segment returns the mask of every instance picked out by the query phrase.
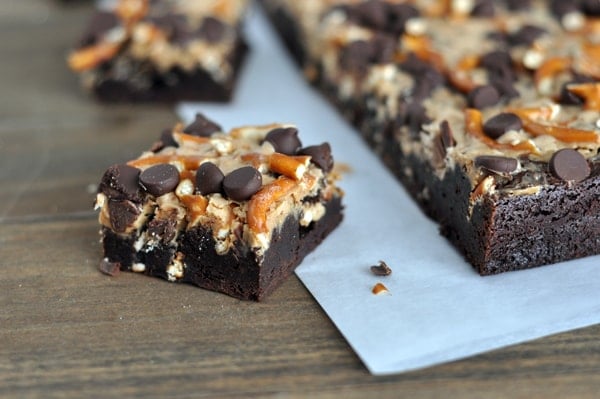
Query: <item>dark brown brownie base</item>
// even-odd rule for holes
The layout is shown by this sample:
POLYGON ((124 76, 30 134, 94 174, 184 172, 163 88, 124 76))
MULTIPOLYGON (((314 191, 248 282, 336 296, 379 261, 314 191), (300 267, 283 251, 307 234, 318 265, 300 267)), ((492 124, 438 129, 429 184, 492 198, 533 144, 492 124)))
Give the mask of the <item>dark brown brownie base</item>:
MULTIPOLYGON (((326 212, 322 219, 305 228, 300 226, 297 219, 288 217, 279 231, 274 233, 269 248, 262 258, 256 258, 255 254, 245 247, 236 247, 224 255, 218 255, 214 249, 215 243, 211 231, 201 228, 192 229, 183 234, 180 240, 179 251, 185 254, 185 266, 184 277, 176 282, 188 283, 211 290, 220 292, 240 299, 261 301, 266 297, 288 277, 305 256, 318 246, 328 234, 337 227, 343 218, 341 198, 334 198, 326 204, 326 212)), ((163 278, 167 278, 166 268, 175 254, 175 247, 159 246, 148 252, 135 252, 133 239, 121 237, 108 229, 103 228, 103 241, 105 256, 109 261, 120 263, 122 269, 130 271, 133 264, 139 262, 146 264, 145 274, 163 278)))
MULTIPOLYGON (((552 183, 535 195, 508 195, 485 199, 474 206, 470 217, 469 202, 472 188, 468 178, 459 167, 445 174, 444 180, 438 179, 430 163, 413 155, 405 154, 399 142, 394 138, 400 128, 394 120, 376 124, 367 106, 368 98, 353 101, 341 102, 336 94, 336 88, 318 76, 313 83, 348 120, 359 129, 364 139, 368 143, 421 207, 426 214, 440 225, 440 231, 456 247, 482 276, 530 268, 588 256, 600 254, 600 161, 593 165, 591 176, 585 181, 574 186, 558 181, 548 174, 547 179, 552 183)), ((298 39, 294 20, 278 9, 270 11, 269 16, 291 54, 302 66, 305 62, 301 44, 298 39)))
POLYGON ((232 98, 239 74, 248 51, 246 43, 240 40, 230 57, 234 73, 229 81, 222 83, 215 81, 207 72, 200 70, 191 74, 179 68, 175 68, 166 73, 157 71, 151 64, 147 63, 136 64, 131 66, 135 73, 142 74, 144 82, 151 82, 150 87, 141 87, 130 80, 119 80, 112 77, 113 62, 100 66, 100 74, 104 77, 92 89, 93 94, 99 101, 107 103, 129 103, 146 102, 173 103, 183 101, 229 102, 232 98))

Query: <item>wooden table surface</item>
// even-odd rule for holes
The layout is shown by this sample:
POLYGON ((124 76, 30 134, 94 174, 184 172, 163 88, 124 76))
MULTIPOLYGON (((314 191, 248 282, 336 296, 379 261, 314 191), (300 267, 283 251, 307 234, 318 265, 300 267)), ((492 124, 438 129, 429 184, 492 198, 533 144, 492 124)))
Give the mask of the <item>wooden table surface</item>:
POLYGON ((80 91, 77 80, 65 67, 64 56, 83 26, 92 6, 62 6, 51 0, 2 0, 0 11, 0 398, 89 398, 96 397, 185 398, 192 397, 223 398, 261 397, 372 398, 379 397, 456 398, 588 398, 600 396, 600 325, 537 340, 459 361, 401 375, 382 377, 371 376, 322 310, 294 275, 264 303, 247 303, 196 288, 126 273, 114 279, 100 274, 96 268, 101 255, 96 214, 91 210, 94 188, 106 166, 135 156, 153 141, 162 128, 174 124, 176 116, 169 106, 100 106, 80 91))

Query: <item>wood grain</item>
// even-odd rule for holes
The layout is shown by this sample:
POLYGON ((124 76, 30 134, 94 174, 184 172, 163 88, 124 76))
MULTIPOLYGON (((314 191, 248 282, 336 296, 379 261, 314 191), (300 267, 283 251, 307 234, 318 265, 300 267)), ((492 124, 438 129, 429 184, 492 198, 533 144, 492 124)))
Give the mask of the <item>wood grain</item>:
POLYGON ((542 339, 452 363, 395 376, 373 378, 297 278, 292 277, 264 303, 246 303, 218 294, 128 273, 112 279, 95 270, 100 257, 96 216, 91 210, 92 190, 107 165, 132 157, 148 146, 164 126, 169 126, 177 119, 170 109, 159 107, 99 106, 79 90, 76 79, 65 69, 63 57, 90 13, 90 5, 63 7, 58 1, 12 1, 0 11, 0 52, 3 56, 0 65, 0 315, 0 398, 92 398, 97 397, 168 398, 304 398, 363 398, 367 397, 458 398, 595 398, 600 390, 600 326, 595 326, 542 339))

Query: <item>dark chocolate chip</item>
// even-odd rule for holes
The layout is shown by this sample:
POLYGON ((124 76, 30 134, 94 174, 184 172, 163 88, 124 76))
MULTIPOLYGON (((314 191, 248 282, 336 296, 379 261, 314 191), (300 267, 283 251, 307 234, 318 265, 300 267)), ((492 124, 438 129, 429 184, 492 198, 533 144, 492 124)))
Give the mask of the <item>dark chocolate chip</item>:
POLYGON ((488 136, 494 139, 498 138, 507 132, 513 130, 519 130, 523 127, 521 119, 516 115, 512 113, 501 113, 489 119, 484 123, 483 128, 484 133, 488 136))
POLYGON ((99 191, 105 194, 109 199, 118 200, 128 199, 138 203, 141 199, 140 189, 138 184, 139 180, 140 170, 125 164, 118 164, 109 167, 103 176, 99 187, 99 191))
POLYGON ((471 12, 471 16, 477 17, 490 18, 495 16, 495 8, 493 0, 479 0, 473 8, 471 12))
POLYGON ((204 137, 209 137, 214 133, 222 131, 222 127, 211 120, 207 118, 201 113, 197 113, 194 121, 184 129, 184 133, 204 137))
POLYGON ((163 243, 169 243, 176 235, 176 231, 177 221, 175 215, 165 219, 153 218, 148 224, 148 229, 147 231, 151 238, 157 239, 163 243))
POLYGON ((418 17, 419 13, 418 9, 413 6, 409 4, 402 3, 400 4, 389 4, 388 19, 387 24, 386 31, 393 33, 397 35, 404 33, 406 23, 409 19, 418 17))
MULTIPOLYGON (((531 0, 505 0, 507 5, 508 9, 514 11, 520 11, 529 9, 531 6, 531 0)), ((560 0, 563 1, 565 0, 560 0)))
POLYGON ((509 174, 517 170, 519 164, 517 159, 508 157, 483 155, 485 156, 479 156, 475 158, 474 163, 475 167, 479 167, 498 174, 509 174))
POLYGON ((397 40, 390 36, 385 34, 378 33, 374 37, 371 42, 373 46, 371 57, 371 62, 380 64, 383 63, 388 63, 392 61, 394 57, 397 45, 397 40))
POLYGON ((504 67, 511 67, 512 63, 512 58, 509 52, 502 50, 495 50, 485 54, 481 57, 479 62, 480 66, 488 70, 493 70, 491 71, 499 70, 503 70, 504 67))
POLYGON ((103 258, 105 259, 102 259, 99 265, 99 271, 103 273, 104 274, 112 276, 116 276, 120 273, 120 269, 121 265, 119 262, 113 262, 107 259, 108 258, 103 258))
POLYGON ((311 162, 318 166, 320 168, 326 173, 330 171, 333 168, 334 162, 331 152, 330 144, 326 142, 320 145, 310 146, 301 149, 299 152, 300 155, 306 155, 311 156, 311 162))
POLYGON ((267 133, 264 140, 272 144, 276 152, 288 155, 295 155, 302 145, 298 137, 298 130, 292 126, 287 128, 276 128, 267 133))
POLYGON ((498 75, 491 75, 489 79, 491 84, 498 92, 503 99, 509 100, 520 96, 520 94, 513 84, 512 79, 503 78, 498 75))
POLYGON ((600 16, 600 1, 598 0, 581 0, 581 7, 583 11, 586 15, 593 16, 595 17, 600 16))
POLYGON ((369 0, 358 4, 355 6, 354 11, 355 15, 359 17, 359 24, 378 30, 385 30, 387 23, 387 4, 380 0, 369 0))
POLYGON ((561 18, 566 14, 579 11, 579 7, 578 2, 574 1, 560 0, 551 0, 550 4, 550 8, 552 12, 556 17, 561 18))
POLYGON ((146 169, 141 173, 139 178, 141 186, 149 193, 158 197, 174 190, 178 185, 180 178, 179 172, 177 168, 170 164, 157 164, 146 169))
POLYGON ((404 123, 408 128, 410 135, 414 138, 418 138, 421 131, 421 127, 425 124, 430 123, 431 119, 427 116, 425 107, 418 102, 408 103, 405 109, 405 119, 404 123))
POLYGON ((584 180, 589 176, 591 171, 588 162, 581 153, 573 149, 561 149, 553 154, 549 162, 550 170, 554 176, 562 180, 579 182, 584 180))
POLYGON ((109 200, 108 205, 111 225, 113 230, 118 233, 122 233, 123 232, 134 223, 140 213, 140 211, 134 203, 128 200, 109 200))
POLYGON ((508 37, 509 43, 514 46, 523 45, 527 46, 532 45, 534 41, 547 32, 546 30, 537 26, 531 25, 525 25, 516 32, 512 34, 508 37))
POLYGON ((441 144, 446 148, 454 147, 456 144, 453 133, 448 121, 446 120, 445 120, 440 123, 440 134, 441 144))
POLYGON ((170 42, 180 44, 184 44, 194 38, 194 37, 187 24, 187 21, 185 16, 181 14, 176 14, 170 13, 159 16, 152 16, 147 18, 147 21, 153 24, 166 34, 167 37, 170 42))
POLYGON ((222 191, 222 187, 224 176, 223 172, 219 168, 218 166, 210 162, 203 162, 198 169, 196 173, 196 188, 201 195, 206 195, 214 193, 219 193, 222 191))
POLYGON ((200 28, 199 29, 198 34, 207 41, 211 43, 216 43, 222 40, 225 35, 227 28, 225 24, 220 20, 216 18, 212 17, 205 17, 200 28))
POLYGON ((94 14, 85 32, 78 43, 79 48, 93 45, 100 41, 105 33, 111 29, 119 25, 120 21, 114 13, 110 12, 99 11, 94 14))
POLYGON ((568 89, 568 85, 573 83, 568 81, 567 83, 563 84, 560 91, 558 102, 565 105, 581 105, 584 103, 584 99, 578 96, 569 90, 568 89))
POLYGON ((468 93, 468 101, 469 107, 481 109, 495 105, 500 101, 500 95, 498 91, 494 86, 490 85, 486 85, 482 86, 478 86, 468 93))
POLYGON ((160 137, 160 140, 165 148, 170 146, 173 147, 177 147, 179 146, 177 142, 175 140, 173 136, 173 132, 171 128, 168 128, 163 130, 160 137))
POLYGON ((246 166, 235 170, 226 175, 223 181, 223 188, 226 195, 231 199, 235 201, 244 201, 249 199, 262 187, 262 176, 258 170, 250 166, 246 166))
POLYGON ((347 71, 359 73, 364 73, 371 62, 371 59, 374 52, 372 43, 362 40, 357 40, 352 42, 342 49, 339 56, 339 63, 341 68, 347 71))

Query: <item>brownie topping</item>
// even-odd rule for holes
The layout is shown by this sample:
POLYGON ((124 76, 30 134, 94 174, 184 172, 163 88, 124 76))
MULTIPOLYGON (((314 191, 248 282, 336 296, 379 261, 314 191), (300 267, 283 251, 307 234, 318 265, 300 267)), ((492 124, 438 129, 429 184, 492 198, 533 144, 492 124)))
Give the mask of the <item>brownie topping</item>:
POLYGON ((198 169, 196 173, 196 188, 201 195, 206 195, 214 193, 219 193, 222 191, 224 176, 223 172, 219 168, 218 166, 210 162, 204 162, 198 169))
POLYGON ((169 14, 158 16, 148 17, 147 20, 163 31, 167 36, 168 40, 173 43, 184 44, 194 38, 187 25, 186 17, 181 14, 177 14, 169 13, 169 14))
POLYGON ((483 130, 486 135, 494 139, 498 138, 507 132, 513 130, 519 131, 523 126, 521 119, 516 115, 512 113, 501 113, 489 119, 483 126, 483 130))
POLYGON ((562 180, 567 181, 573 181, 577 182, 585 180, 589 176, 591 171, 588 163, 581 153, 573 149, 568 148, 562 149, 554 153, 550 160, 549 166, 553 175, 562 180))
POLYGON ((149 167, 141 173, 139 178, 141 186, 149 193, 157 197, 172 191, 176 188, 179 182, 179 172, 177 168, 170 164, 160 164, 149 167))
POLYGON ((550 0, 550 8, 553 14, 559 18, 561 18, 565 15, 574 12, 578 12, 579 8, 577 2, 573 1, 557 0, 550 0))
POLYGON ((119 20, 114 13, 108 12, 100 11, 95 13, 86 31, 80 40, 77 47, 84 47, 93 45, 100 41, 106 32, 120 24, 119 20))
POLYGON ((581 7, 583 11, 586 15, 594 16, 595 17, 600 16, 600 1, 596 0, 581 0, 581 7))
POLYGON ((174 147, 178 147, 178 143, 175 140, 172 133, 172 128, 168 128, 163 130, 160 137, 160 141, 162 142, 163 146, 163 147, 167 147, 171 146, 174 147))
POLYGON ((224 177, 223 184, 223 188, 226 195, 231 199, 235 201, 244 201, 249 199, 262 187, 262 176, 258 170, 250 166, 246 166, 235 170, 224 177))
POLYGON ((222 40, 225 35, 227 28, 225 24, 217 18, 211 17, 206 17, 203 21, 201 26, 199 29, 198 34, 209 42, 212 43, 216 43, 222 40))
POLYGON ((470 92, 469 91, 467 100, 470 107, 478 109, 481 109, 498 104, 500 100, 500 95, 498 91, 494 86, 490 85, 485 85, 483 86, 479 86, 475 88, 470 92))
POLYGON ((441 143, 445 149, 452 147, 454 147, 456 144, 452 130, 447 120, 445 120, 441 122, 440 127, 440 135, 441 143))
POLYGON ((166 243, 170 242, 176 236, 176 232, 177 220, 173 217, 165 219, 160 219, 156 218, 152 220, 148 223, 148 234, 152 237, 159 238, 161 242, 166 243))
POLYGON ((266 141, 272 144, 276 152, 288 155, 292 155, 296 154, 302 145, 298 137, 298 129, 291 127, 286 128, 277 128, 270 131, 265 137, 265 141, 266 141))
POLYGON ((140 170, 125 164, 118 164, 109 167, 103 176, 99 187, 99 191, 105 194, 109 199, 118 200, 128 199, 138 203, 141 199, 140 190, 138 185, 140 170))
POLYGON ((128 227, 134 223, 140 213, 140 211, 135 204, 128 200, 108 200, 108 206, 111 225, 114 231, 121 233, 126 231, 128 227))
POLYGON ((406 22, 411 18, 419 17, 419 11, 414 7, 408 4, 392 4, 379 0, 368 0, 347 9, 349 19, 359 25, 379 31, 393 34, 397 36, 404 33, 406 22))
POLYGON ((501 174, 509 174, 516 171, 518 167, 518 160, 514 158, 498 156, 483 155, 485 156, 479 156, 474 159, 474 165, 477 167, 482 168, 494 173, 501 174))
POLYGON ((536 40, 541 36, 548 32, 544 29, 533 25, 525 25, 520 29, 516 32, 512 34, 508 37, 509 43, 514 46, 524 45, 529 46, 536 40))
POLYGON ((310 146, 301 149, 299 152, 300 155, 306 155, 311 156, 311 162, 318 166, 320 168, 327 174, 333 168, 334 162, 331 152, 330 144, 326 142, 320 145, 310 146))
POLYGON ((203 114, 197 113, 194 121, 184 129, 184 133, 185 133, 202 137, 210 137, 214 133, 222 131, 222 127, 204 116, 203 114))

